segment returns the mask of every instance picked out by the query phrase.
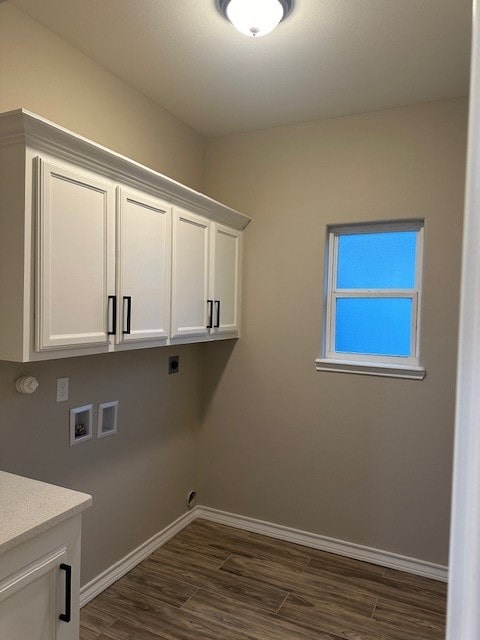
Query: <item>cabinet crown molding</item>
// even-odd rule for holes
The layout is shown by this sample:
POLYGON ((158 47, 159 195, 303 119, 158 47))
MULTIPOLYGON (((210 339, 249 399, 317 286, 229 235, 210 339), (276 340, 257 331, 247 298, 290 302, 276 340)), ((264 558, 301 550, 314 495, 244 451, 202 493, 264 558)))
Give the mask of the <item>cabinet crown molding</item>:
POLYGON ((250 221, 249 217, 185 185, 151 169, 131 159, 70 131, 23 108, 0 114, 0 147, 17 144, 23 144, 39 152, 43 151, 55 154, 57 158, 64 159, 109 178, 142 190, 153 195, 164 199, 174 205, 187 208, 214 221, 242 231, 250 221))

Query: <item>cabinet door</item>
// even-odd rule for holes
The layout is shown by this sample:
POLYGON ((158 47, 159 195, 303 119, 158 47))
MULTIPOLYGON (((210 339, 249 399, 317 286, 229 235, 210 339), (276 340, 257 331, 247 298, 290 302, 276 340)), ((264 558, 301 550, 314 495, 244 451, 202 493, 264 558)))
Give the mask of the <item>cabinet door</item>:
POLYGON ((214 223, 213 222, 211 254, 211 284, 210 295, 213 300, 213 327, 211 331, 212 335, 227 333, 238 333, 240 321, 241 266, 242 252, 242 232, 214 223))
POLYGON ((91 345, 108 345, 108 295, 114 293, 114 189, 108 182, 102 182, 76 168, 67 168, 38 160, 39 181, 39 196, 37 218, 36 351, 72 347, 79 347, 91 345))
POLYGON ((207 336, 211 304, 208 303, 209 260, 209 232, 210 222, 202 217, 180 209, 174 208, 173 224, 172 289, 172 337, 187 336, 207 336))
POLYGON ((119 310, 118 342, 125 342, 147 340, 167 340, 169 333, 170 311, 170 275, 171 255, 170 251, 171 221, 171 206, 157 199, 151 198, 140 193, 118 188, 117 193, 117 227, 118 253, 117 286, 119 310))
POLYGON ((74 640, 76 628, 73 624, 60 620, 59 616, 65 613, 65 572, 61 570, 60 565, 65 562, 67 554, 65 548, 53 552, 24 567, 14 574, 0 581, 0 638, 7 640, 74 640))

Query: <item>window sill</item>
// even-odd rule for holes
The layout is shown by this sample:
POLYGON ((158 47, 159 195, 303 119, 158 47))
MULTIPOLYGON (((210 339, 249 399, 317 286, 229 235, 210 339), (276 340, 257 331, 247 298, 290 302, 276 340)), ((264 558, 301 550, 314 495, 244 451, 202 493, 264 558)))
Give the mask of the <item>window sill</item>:
POLYGON ((423 380, 426 374, 425 368, 420 366, 373 363, 369 362, 357 362, 342 360, 337 360, 326 358, 318 358, 315 361, 317 371, 326 371, 344 373, 349 373, 374 376, 400 378, 418 380, 423 380))

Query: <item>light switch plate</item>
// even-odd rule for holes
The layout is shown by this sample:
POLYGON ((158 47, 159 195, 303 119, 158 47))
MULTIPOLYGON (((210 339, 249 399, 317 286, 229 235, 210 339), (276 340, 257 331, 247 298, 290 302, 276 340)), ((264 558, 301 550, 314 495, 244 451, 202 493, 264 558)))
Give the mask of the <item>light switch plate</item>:
POLYGON ((57 379, 56 402, 60 402, 67 401, 69 396, 69 377, 64 377, 66 378, 61 378, 57 379))

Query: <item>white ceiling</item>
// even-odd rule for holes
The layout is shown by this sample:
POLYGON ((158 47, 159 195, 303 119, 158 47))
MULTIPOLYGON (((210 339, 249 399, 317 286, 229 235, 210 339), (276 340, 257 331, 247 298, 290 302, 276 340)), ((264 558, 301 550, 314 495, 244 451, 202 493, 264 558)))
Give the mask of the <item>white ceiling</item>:
POLYGON ((211 136, 356 113, 465 95, 468 91, 471 0, 296 0, 293 12, 272 34, 255 40, 241 35, 217 12, 214 0, 8 0, 14 5, 30 15, 99 63, 204 135, 211 136))

